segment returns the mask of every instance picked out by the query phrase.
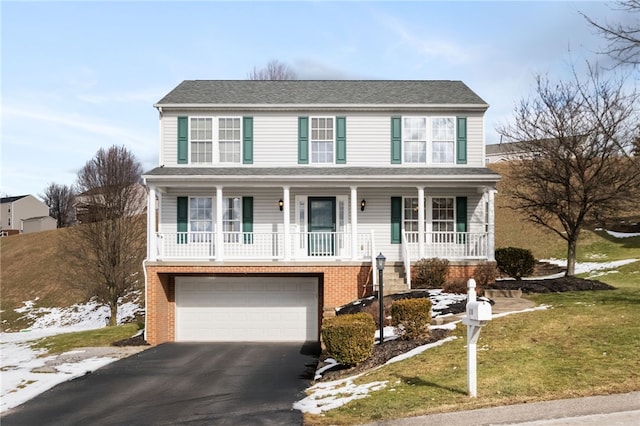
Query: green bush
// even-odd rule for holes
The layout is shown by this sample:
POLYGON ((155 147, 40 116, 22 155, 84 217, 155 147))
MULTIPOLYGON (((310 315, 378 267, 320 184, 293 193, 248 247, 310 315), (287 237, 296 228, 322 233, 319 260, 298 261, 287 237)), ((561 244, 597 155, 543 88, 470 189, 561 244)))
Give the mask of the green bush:
POLYGON ((428 326, 431 322, 431 301, 427 298, 415 298, 413 299, 401 299, 392 303, 391 307, 392 325, 396 328, 396 333, 400 338, 410 340, 428 337, 430 333, 428 326))
POLYGON ((373 351, 376 327, 372 315, 365 313, 342 315, 325 319, 322 326, 321 334, 328 354, 341 364, 346 365, 355 365, 366 360, 372 355, 373 351))
POLYGON ((436 258, 424 259, 424 258, 417 261, 412 267, 413 271, 412 284, 412 288, 433 289, 442 288, 446 281, 449 270, 449 260, 436 258))
POLYGON ((503 273, 519 281, 523 277, 528 276, 532 274, 535 266, 535 260, 531 251, 526 249, 511 247, 502 248, 496 249, 495 254, 498 269, 503 273))

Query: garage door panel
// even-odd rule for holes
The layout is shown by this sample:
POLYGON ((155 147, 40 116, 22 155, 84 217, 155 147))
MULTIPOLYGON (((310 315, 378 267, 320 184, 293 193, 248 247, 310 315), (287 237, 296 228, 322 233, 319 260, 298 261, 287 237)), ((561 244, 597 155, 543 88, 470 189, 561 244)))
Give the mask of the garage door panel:
POLYGON ((176 277, 176 340, 185 341, 295 341, 318 340, 318 278, 307 277, 176 277))

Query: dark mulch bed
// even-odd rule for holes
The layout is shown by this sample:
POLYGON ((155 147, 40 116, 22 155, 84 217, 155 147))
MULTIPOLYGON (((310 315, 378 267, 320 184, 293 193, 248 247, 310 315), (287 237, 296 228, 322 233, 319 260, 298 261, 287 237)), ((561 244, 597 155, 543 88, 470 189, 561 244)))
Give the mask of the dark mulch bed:
MULTIPOLYGON (((382 345, 374 344, 373 353, 370 358, 354 367, 345 367, 340 365, 331 370, 324 372, 322 378, 318 381, 330 381, 354 375, 371 369, 382 364, 386 363, 389 359, 407 352, 419 346, 436 342, 444 338, 450 333, 449 330, 439 329, 433 329, 429 338, 418 340, 395 340, 385 341, 382 345)), ((323 358, 327 358, 324 353, 318 366, 320 368, 323 364, 323 358)))
POLYGON ((144 338, 143 334, 140 334, 133 337, 114 342, 110 345, 119 347, 128 346, 147 346, 150 344, 144 340, 144 338))
POLYGON ((522 280, 518 281, 512 280, 501 280, 487 286, 488 289, 516 290, 520 289, 524 293, 540 293, 559 292, 578 291, 601 290, 612 290, 616 288, 596 280, 591 280, 574 277, 561 277, 552 279, 544 279, 522 280))

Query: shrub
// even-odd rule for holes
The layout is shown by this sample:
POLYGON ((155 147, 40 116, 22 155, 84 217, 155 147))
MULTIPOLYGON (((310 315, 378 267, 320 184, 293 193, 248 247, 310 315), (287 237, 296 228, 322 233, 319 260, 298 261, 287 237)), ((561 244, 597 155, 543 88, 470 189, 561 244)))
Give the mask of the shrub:
POLYGON ((431 322, 431 301, 427 298, 415 298, 413 299, 403 299, 395 301, 391 306, 392 324, 395 328, 398 335, 403 339, 416 339, 428 337, 430 332, 428 327, 431 322))
POLYGON ((458 278, 453 280, 446 283, 443 287, 443 291, 446 293, 461 294, 465 294, 468 292, 467 287, 467 280, 463 278, 458 278))
POLYGON ((498 270, 495 262, 482 262, 477 266, 473 276, 477 285, 477 291, 480 295, 478 288, 485 288, 486 286, 495 282, 498 275, 498 270))
POLYGON ((342 315, 325 319, 323 322, 321 333, 328 354, 341 364, 346 365, 355 365, 366 360, 372 355, 373 351, 376 328, 372 316, 366 313, 358 313, 356 314, 342 315))
POLYGON ((532 275, 535 264, 535 260, 530 250, 526 249, 511 247, 502 248, 496 249, 495 253, 498 269, 503 273, 519 281, 524 276, 532 275))
POLYGON ((412 279, 412 287, 426 289, 431 289, 442 288, 446 281, 446 278, 449 271, 449 263, 447 259, 431 258, 429 259, 421 259, 417 261, 413 267, 414 275, 412 279))

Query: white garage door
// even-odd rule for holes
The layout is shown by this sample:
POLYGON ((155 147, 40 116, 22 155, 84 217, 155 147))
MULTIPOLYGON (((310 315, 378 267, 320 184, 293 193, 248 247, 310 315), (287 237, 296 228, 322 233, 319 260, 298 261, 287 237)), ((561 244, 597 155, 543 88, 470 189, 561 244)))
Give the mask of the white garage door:
POLYGON ((176 341, 318 341, 318 279, 313 277, 176 277, 176 341))

